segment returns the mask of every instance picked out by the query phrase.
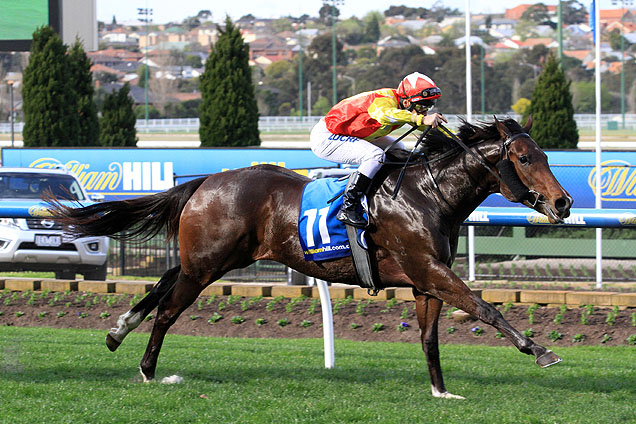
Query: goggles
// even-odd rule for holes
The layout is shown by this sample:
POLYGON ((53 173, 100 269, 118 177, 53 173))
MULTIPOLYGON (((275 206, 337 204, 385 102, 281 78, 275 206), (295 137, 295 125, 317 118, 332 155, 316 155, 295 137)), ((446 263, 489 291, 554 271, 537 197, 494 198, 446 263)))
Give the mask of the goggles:
POLYGON ((427 100, 421 101, 417 103, 412 103, 412 109, 414 109, 417 113, 422 114, 429 111, 435 107, 436 100, 434 99, 430 99, 432 100, 427 100))
POLYGON ((435 99, 430 99, 430 97, 436 97, 436 98, 441 96, 441 90, 437 87, 433 87, 424 89, 420 92, 416 94, 406 97, 408 99, 415 103, 419 103, 423 101, 429 101, 435 99))

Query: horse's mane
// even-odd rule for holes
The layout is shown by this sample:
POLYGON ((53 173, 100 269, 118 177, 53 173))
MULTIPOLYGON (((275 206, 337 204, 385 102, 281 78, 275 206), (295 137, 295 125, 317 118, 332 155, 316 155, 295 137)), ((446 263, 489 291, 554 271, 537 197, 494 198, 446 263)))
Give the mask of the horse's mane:
MULTIPOLYGON (((443 132, 436 128, 430 130, 422 144, 412 156, 412 161, 422 160, 424 155, 427 159, 431 159, 451 151, 456 151, 458 155, 462 151, 456 142, 443 132)), ((456 133, 457 137, 465 144, 469 146, 485 140, 496 140, 501 138, 495 122, 478 121, 475 125, 460 117, 461 124, 456 133)), ((518 122, 511 118, 500 121, 514 134, 525 132, 518 122)), ((404 161, 410 152, 405 151, 391 151, 389 161, 404 161)))

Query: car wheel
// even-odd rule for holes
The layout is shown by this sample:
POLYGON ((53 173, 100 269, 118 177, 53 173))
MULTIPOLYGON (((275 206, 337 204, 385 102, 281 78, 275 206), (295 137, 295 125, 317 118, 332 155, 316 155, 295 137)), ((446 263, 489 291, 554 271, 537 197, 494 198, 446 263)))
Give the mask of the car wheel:
POLYGON ((85 272, 83 274, 85 280, 93 280, 102 281, 106 280, 107 272, 107 264, 105 263, 104 265, 96 267, 93 270, 85 272))
POLYGON ((55 274, 55 279, 71 280, 75 279, 76 273, 75 271, 71 270, 65 270, 61 271, 56 271, 55 274))

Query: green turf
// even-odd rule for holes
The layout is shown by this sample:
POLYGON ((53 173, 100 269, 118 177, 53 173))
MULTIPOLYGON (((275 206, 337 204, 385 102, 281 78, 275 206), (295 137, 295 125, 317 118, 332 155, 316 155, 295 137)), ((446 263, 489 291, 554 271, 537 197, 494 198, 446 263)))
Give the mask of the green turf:
POLYGON ((366 423, 616 423, 636 422, 636 347, 582 347, 557 349, 565 362, 547 369, 539 369, 530 358, 513 349, 475 346, 443 346, 441 354, 448 389, 468 398, 464 401, 432 398, 423 355, 419 346, 410 344, 336 341, 336 369, 328 370, 323 368, 322 341, 318 339, 221 339, 168 335, 157 367, 159 378, 174 374, 184 377, 185 382, 179 385, 141 384, 137 369, 148 338, 147 334, 131 334, 116 353, 110 353, 103 344, 104 331, 0 327, 0 422, 15 423, 55 422, 136 423, 178 422, 227 423, 355 422, 366 423))

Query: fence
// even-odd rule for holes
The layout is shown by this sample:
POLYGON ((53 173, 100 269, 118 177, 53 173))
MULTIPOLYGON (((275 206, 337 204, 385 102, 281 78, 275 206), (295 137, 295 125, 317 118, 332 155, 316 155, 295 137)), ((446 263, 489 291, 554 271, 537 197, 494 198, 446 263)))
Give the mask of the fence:
MULTIPOLYGON (((301 118, 290 116, 260 116, 259 121, 259 131, 264 132, 288 132, 309 131, 319 120, 320 116, 305 116, 301 118)), ((183 118, 181 119, 161 119, 137 120, 136 126, 138 133, 173 133, 178 132, 195 133, 199 130, 199 118, 183 118)), ((622 114, 601 114, 601 123, 604 130, 617 130, 622 128, 622 114)), ((595 114, 574 114, 579 129, 593 130, 595 128, 596 118, 595 114)), ((625 114, 625 129, 636 130, 636 114, 625 114)), ((449 126, 456 128, 459 124, 459 115, 445 115, 449 121, 449 126)), ((0 133, 8 135, 11 131, 10 123, 2 122, 0 126, 0 133)), ((14 133, 22 133, 24 122, 15 122, 14 127, 14 133)), ((491 115, 483 116, 473 114, 473 119, 491 119, 491 115)), ((519 119, 518 115, 512 114, 512 118, 519 119)))

